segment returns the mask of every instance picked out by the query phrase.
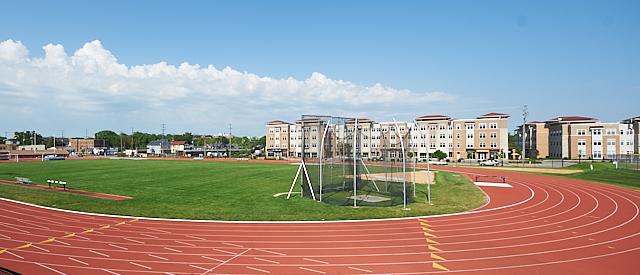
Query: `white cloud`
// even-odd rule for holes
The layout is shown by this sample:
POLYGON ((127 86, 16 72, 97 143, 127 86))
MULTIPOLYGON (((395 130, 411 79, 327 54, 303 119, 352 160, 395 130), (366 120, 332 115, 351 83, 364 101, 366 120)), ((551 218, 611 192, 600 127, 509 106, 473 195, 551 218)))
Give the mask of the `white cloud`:
POLYGON ((16 119, 0 118, 0 122, 21 128, 28 123, 49 125, 47 114, 55 113, 61 123, 99 129, 107 128, 124 129, 132 125, 154 124, 149 129, 162 122, 173 123, 175 129, 206 131, 232 121, 247 133, 260 134, 265 121, 276 118, 293 119, 303 113, 316 113, 342 115, 346 114, 391 113, 396 109, 405 111, 419 108, 429 103, 450 101, 453 96, 440 92, 417 92, 389 87, 379 84, 368 86, 356 84, 348 81, 332 79, 318 72, 312 73, 307 79, 299 80, 293 78, 279 79, 238 71, 228 67, 218 69, 211 65, 205 67, 187 63, 175 66, 165 62, 130 66, 119 63, 117 58, 97 40, 87 43, 69 56, 61 44, 47 44, 44 48, 44 58, 31 58, 28 50, 20 41, 7 40, 0 43, 0 105, 3 109, 12 110, 23 115, 16 119))

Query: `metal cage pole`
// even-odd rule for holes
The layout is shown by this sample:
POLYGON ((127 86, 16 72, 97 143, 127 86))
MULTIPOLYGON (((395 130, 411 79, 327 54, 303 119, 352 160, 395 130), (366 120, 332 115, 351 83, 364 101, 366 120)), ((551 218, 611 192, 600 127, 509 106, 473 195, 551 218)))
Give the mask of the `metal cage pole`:
POLYGON ((402 137, 402 136, 399 132, 400 128, 399 130, 398 124, 395 118, 393 118, 396 127, 396 131, 394 132, 398 133, 398 137, 400 138, 401 147, 402 155, 402 160, 403 180, 403 209, 407 211, 407 206, 406 208, 407 203, 406 184, 406 157, 404 143, 402 137))
POLYGON ((322 162, 324 155, 324 145, 327 132, 330 126, 331 120, 330 118, 327 123, 323 132, 320 149, 319 170, 319 201, 322 202, 323 188, 323 167, 322 162))
POLYGON ((354 164, 353 171, 353 185, 354 203, 353 207, 357 207, 357 180, 356 176, 357 172, 357 166, 356 149, 357 143, 356 145, 357 138, 356 134, 358 125, 358 120, 356 117, 355 120, 353 135, 353 166, 354 164))

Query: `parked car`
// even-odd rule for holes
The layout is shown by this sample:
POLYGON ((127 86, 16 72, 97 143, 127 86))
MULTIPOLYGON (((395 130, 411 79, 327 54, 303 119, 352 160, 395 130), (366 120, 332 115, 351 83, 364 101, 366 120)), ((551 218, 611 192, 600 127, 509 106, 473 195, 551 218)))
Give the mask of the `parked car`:
POLYGON ((491 159, 489 160, 482 161, 478 164, 480 164, 480 166, 496 166, 500 164, 499 160, 491 159))

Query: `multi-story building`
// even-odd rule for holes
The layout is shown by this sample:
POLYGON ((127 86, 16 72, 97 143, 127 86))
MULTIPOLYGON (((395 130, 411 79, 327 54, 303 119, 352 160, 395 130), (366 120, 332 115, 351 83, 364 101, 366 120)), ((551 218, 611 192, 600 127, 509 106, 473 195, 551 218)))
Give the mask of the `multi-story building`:
MULTIPOLYGON (((634 131, 630 123, 603 123, 594 118, 578 116, 562 116, 543 122, 532 122, 525 125, 525 149, 532 153, 527 153, 527 157, 535 157, 542 158, 546 157, 572 159, 614 159, 617 155, 633 153, 634 148, 634 131)), ((516 132, 518 139, 522 139, 522 124, 516 132)), ((522 146, 520 140, 518 146, 522 146)))
MULTIPOLYGON (((452 119, 448 116, 438 115, 429 115, 416 118, 416 122, 375 122, 365 118, 358 119, 357 140, 359 144, 360 156, 365 159, 390 158, 399 158, 403 146, 417 158, 425 159, 438 150, 442 151, 451 159, 489 159, 506 158, 508 153, 508 122, 509 114, 489 113, 473 119, 452 119)), ((325 135, 325 141, 335 145, 338 140, 346 140, 350 143, 354 133, 355 119, 345 120, 345 127, 326 127, 328 122, 317 118, 306 118, 293 124, 278 120, 267 123, 266 144, 267 157, 291 157, 296 158, 300 157, 304 146, 305 157, 316 158, 320 155, 321 140, 325 135)))

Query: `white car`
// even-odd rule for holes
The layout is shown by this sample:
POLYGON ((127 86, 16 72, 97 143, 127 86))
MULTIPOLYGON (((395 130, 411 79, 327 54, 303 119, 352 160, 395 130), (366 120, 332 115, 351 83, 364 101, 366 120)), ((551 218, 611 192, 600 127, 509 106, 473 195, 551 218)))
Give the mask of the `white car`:
POLYGON ((500 162, 499 161, 494 159, 489 159, 491 160, 486 160, 479 163, 481 167, 482 166, 496 166, 500 164, 500 162))

